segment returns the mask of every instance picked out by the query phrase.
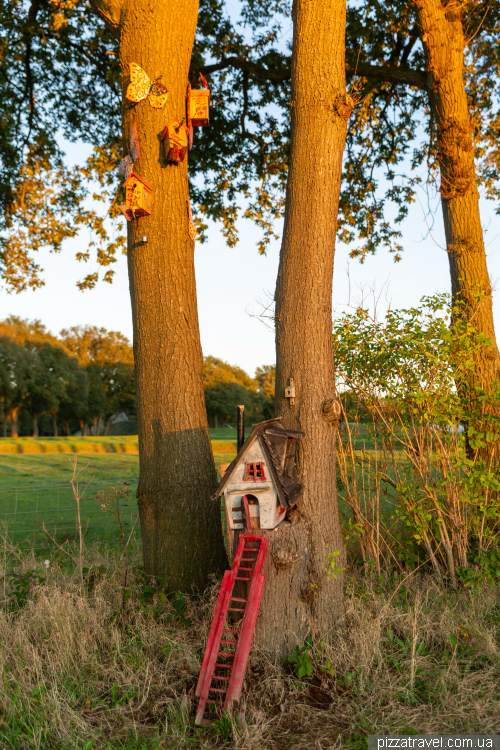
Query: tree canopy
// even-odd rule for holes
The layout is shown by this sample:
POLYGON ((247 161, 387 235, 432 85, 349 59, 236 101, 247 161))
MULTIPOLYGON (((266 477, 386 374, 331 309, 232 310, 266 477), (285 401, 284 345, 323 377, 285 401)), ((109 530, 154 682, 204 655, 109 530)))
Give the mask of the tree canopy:
MULTIPOLYGON (((103 280, 112 281, 112 264, 124 247, 121 224, 117 224, 119 179, 116 167, 121 156, 119 71, 116 39, 83 0, 4 0, 0 3, 2 60, 0 82, 0 111, 3 135, 0 147, 0 264, 6 286, 18 290, 43 283, 42 272, 36 261, 36 251, 45 246, 57 251, 84 226, 92 233, 88 249, 76 257, 103 266, 103 280), (70 167, 65 156, 65 140, 92 145, 93 152, 87 162, 70 167)), ((290 6, 286 0, 248 0, 240 5, 240 18, 233 22, 222 0, 201 0, 190 77, 194 85, 200 70, 208 77, 212 93, 211 125, 198 135, 189 156, 191 191, 201 241, 208 219, 220 222, 229 245, 237 242, 236 219, 242 213, 262 228, 261 253, 276 231, 275 220, 282 217, 289 148, 290 78, 291 55, 289 46, 290 6)), ((402 250, 400 226, 420 188, 433 189, 439 164, 436 148, 436 127, 429 107, 423 43, 413 3, 388 4, 380 0, 374 3, 348 4, 346 39, 346 66, 352 100, 357 103, 348 128, 339 221, 339 238, 353 245, 352 255, 362 258, 384 245, 400 260, 402 250)), ((467 94, 474 128, 474 146, 479 182, 488 198, 499 196, 498 103, 498 32, 499 2, 476 2, 460 6, 468 42, 465 50, 467 94)), ((79 282, 82 288, 96 284, 99 272, 91 271, 79 282)))

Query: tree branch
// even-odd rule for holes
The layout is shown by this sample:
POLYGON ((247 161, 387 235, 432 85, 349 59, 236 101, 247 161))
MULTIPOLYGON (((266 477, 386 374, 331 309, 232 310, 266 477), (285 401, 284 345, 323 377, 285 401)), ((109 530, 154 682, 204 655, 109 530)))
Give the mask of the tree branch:
POLYGON ((104 20, 110 32, 119 40, 120 36, 120 30, 121 16, 123 8, 123 4, 122 0, 90 0, 90 4, 92 11, 104 20))
MULTIPOLYGON (((424 71, 390 65, 373 65, 365 63, 353 64, 346 60, 346 72, 351 78, 354 74, 366 78, 372 81, 385 82, 416 87, 420 89, 427 89, 427 78, 424 71)), ((275 83, 291 80, 291 72, 289 68, 282 70, 270 70, 261 64, 240 57, 229 57, 216 64, 201 66, 197 72, 201 72, 205 75, 231 68, 240 69, 255 77, 275 83)))
POLYGON ((413 86, 423 90, 427 90, 427 77, 424 71, 394 66, 375 65, 360 63, 356 67, 351 65, 346 60, 346 72, 348 76, 358 75, 373 81, 392 83, 400 85, 413 86))

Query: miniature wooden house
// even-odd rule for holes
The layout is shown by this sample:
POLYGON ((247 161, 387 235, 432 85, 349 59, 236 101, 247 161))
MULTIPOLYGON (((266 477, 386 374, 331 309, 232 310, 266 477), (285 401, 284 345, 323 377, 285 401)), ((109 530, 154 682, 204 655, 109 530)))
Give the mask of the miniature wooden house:
POLYGON ((164 144, 165 158, 169 163, 178 163, 183 161, 187 152, 188 146, 188 130, 184 124, 175 119, 165 127, 162 133, 161 138, 164 144))
POLYGON ((303 437, 303 433, 287 430, 282 427, 279 419, 273 419, 255 425, 236 457, 224 473, 214 498, 224 495, 227 530, 244 529, 242 498, 246 495, 248 502, 252 529, 273 530, 284 520, 287 508, 293 507, 302 494, 302 486, 297 474, 295 462, 295 452, 297 440, 303 437))
POLYGON ((196 90, 191 89, 190 83, 188 84, 187 97, 187 116, 188 128, 208 126, 209 122, 210 92, 208 88, 196 90))
POLYGON ((153 188, 142 178, 133 172, 123 184, 126 190, 125 206, 119 206, 128 221, 136 218, 151 215, 152 194, 153 188))

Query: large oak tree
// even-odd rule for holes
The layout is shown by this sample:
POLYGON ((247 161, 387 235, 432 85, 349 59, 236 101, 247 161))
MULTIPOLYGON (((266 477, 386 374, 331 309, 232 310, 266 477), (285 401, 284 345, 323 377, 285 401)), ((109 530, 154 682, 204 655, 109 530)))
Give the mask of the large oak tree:
POLYGON ((163 576, 169 589, 185 591, 204 588, 210 574, 223 569, 225 561, 220 510, 210 499, 217 484, 205 409, 202 378, 202 356, 199 333, 194 267, 194 243, 189 230, 189 194, 186 163, 169 164, 165 159, 160 136, 167 122, 184 117, 186 88, 198 13, 198 0, 179 0, 151 3, 147 0, 93 0, 92 4, 118 39, 122 90, 123 144, 125 153, 134 122, 137 126, 141 149, 135 169, 153 188, 152 215, 128 222, 127 252, 133 323, 140 455, 140 473, 138 496, 145 568, 148 572, 163 576), (160 78, 170 91, 165 109, 153 108, 146 99, 135 105, 126 98, 130 63, 138 63, 153 81, 160 78))

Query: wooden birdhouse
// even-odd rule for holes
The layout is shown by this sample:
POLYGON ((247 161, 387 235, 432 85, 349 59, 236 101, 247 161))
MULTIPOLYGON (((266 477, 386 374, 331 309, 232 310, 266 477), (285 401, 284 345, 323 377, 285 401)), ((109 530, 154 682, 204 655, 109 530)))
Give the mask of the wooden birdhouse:
POLYGON ((188 130, 192 127, 198 127, 209 126, 210 91, 204 78, 202 78, 206 87, 198 90, 191 89, 191 85, 188 83, 187 96, 187 120, 188 130))
POLYGON ((293 507, 302 495, 302 487, 296 470, 295 459, 296 441, 302 437, 305 433, 286 430, 281 426, 279 419, 272 419, 255 425, 233 462, 227 467, 214 497, 216 499, 223 495, 226 514, 226 526, 229 532, 244 528, 243 497, 247 498, 252 529, 273 530, 285 519, 286 509, 293 507))
POLYGON ((188 149, 188 132, 183 119, 180 124, 177 118, 165 127, 162 133, 161 138, 164 144, 165 158, 169 163, 178 163, 183 161, 188 149))
POLYGON ((152 194, 153 188, 142 178, 133 172, 123 184, 126 190, 125 206, 119 206, 128 221, 137 218, 150 215, 151 213, 152 194))

